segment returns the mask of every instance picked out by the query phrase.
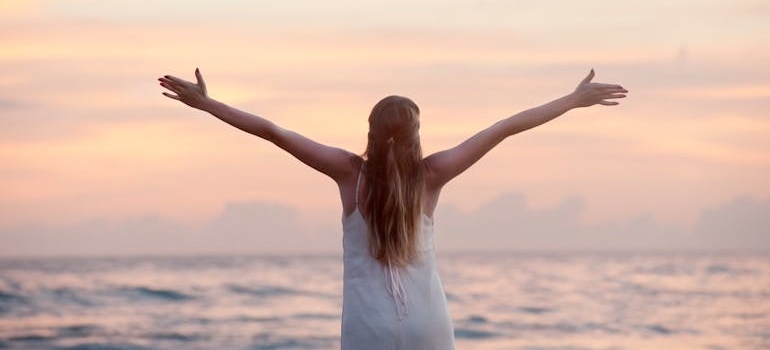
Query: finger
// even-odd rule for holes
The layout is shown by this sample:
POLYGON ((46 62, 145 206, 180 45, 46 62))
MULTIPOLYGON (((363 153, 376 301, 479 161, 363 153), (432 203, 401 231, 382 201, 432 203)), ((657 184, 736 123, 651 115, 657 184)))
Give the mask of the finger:
POLYGON ((200 72, 199 68, 196 68, 195 73, 197 83, 204 95, 207 95, 207 92, 206 85, 201 73, 200 72))
POLYGON ((159 78, 158 80, 160 81, 161 85, 169 89, 173 90, 176 88, 180 87, 180 84, 177 83, 169 79, 163 78, 159 78))
POLYGON ((173 86, 166 82, 162 82, 159 84, 163 87, 176 93, 178 91, 175 88, 175 86, 173 86))
POLYGON ((593 69, 591 69, 589 73, 581 82, 581 84, 585 84, 590 83, 593 78, 595 75, 595 73, 593 69))
POLYGON ((627 89, 626 89, 621 86, 617 85, 611 85, 613 86, 601 87, 599 87, 603 90, 608 91, 627 91, 627 89))
POLYGON ((617 102, 605 101, 601 101, 597 104, 608 106, 612 106, 620 104, 617 102))
POLYGON ((594 83, 595 86, 602 89, 625 89, 621 86, 616 84, 598 83, 594 83))
POLYGON ((628 93, 628 90, 621 88, 609 88, 605 89, 602 89, 602 92, 608 94, 619 94, 617 93, 623 94, 628 93))
POLYGON ((613 99, 624 98, 627 96, 624 94, 611 94, 606 96, 602 99, 613 99))
POLYGON ((165 96, 170 98, 173 99, 180 101, 180 98, 178 96, 165 92, 161 93, 165 96))
POLYGON ((188 84, 191 83, 183 79, 174 76, 168 75, 166 75, 163 77, 175 83, 180 84, 184 84, 186 83, 188 84))

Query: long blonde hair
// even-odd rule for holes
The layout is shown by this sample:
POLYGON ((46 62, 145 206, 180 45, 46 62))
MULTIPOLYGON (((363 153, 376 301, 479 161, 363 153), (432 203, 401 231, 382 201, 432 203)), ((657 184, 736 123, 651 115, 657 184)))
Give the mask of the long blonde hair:
POLYGON ((399 96, 388 96, 377 103, 373 108, 369 117, 368 143, 365 154, 366 164, 364 171, 367 187, 365 198, 370 252, 375 259, 386 265, 404 267, 418 256, 419 229, 422 212, 424 182, 422 164, 422 153, 419 136, 419 108, 414 102, 407 98, 399 96))

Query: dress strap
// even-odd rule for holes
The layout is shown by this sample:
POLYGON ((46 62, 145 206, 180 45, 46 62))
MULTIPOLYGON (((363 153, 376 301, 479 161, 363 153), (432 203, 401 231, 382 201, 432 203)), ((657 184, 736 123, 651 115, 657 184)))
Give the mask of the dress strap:
POLYGON ((364 166, 364 163, 362 163, 358 176, 355 191, 355 202, 356 208, 360 210, 359 205, 359 195, 360 197, 359 190, 360 184, 364 166))

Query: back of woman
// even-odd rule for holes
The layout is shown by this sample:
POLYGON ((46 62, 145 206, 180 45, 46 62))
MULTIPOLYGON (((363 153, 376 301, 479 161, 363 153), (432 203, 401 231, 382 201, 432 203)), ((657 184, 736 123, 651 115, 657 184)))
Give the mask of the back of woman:
POLYGON ((342 349, 454 349, 454 339, 444 291, 436 266, 432 219, 424 212, 425 173, 419 135, 419 108, 412 100, 400 96, 389 96, 377 103, 370 113, 368 143, 355 183, 353 212, 343 218, 344 277, 343 288, 342 349))

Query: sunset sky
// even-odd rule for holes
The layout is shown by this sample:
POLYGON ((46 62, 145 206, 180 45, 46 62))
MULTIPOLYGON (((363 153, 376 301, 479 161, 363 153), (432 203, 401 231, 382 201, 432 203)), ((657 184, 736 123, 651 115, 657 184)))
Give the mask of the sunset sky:
POLYGON ((166 73, 193 80, 193 69, 200 67, 212 97, 267 118, 321 142, 361 153, 365 148, 368 110, 381 98, 394 93, 409 96, 420 105, 423 149, 426 154, 450 147, 500 119, 567 94, 594 67, 597 81, 622 84, 631 94, 617 106, 575 110, 549 124, 508 139, 475 166, 446 187, 436 214, 438 247, 445 249, 770 249, 770 1, 693 0, 629 2, 603 1, 308 1, 289 1, 0 0, 0 255, 42 255, 340 251, 340 206, 335 184, 268 143, 223 124, 215 118, 162 96, 156 79, 166 73))

